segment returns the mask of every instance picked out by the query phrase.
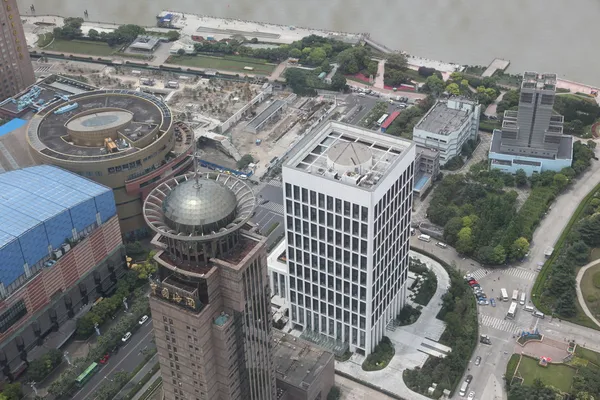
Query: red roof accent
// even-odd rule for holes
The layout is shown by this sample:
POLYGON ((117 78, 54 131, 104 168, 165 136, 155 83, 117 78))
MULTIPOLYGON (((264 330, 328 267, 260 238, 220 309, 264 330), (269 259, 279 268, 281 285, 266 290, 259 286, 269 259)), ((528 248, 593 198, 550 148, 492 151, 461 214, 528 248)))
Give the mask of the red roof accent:
POLYGON ((382 123, 381 128, 386 129, 390 126, 393 121, 400 115, 400 111, 395 111, 382 123))

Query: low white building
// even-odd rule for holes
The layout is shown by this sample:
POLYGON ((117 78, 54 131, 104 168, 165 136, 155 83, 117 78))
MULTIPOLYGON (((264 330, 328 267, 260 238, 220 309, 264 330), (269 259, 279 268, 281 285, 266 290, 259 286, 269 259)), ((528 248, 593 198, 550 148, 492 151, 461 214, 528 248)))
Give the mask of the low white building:
POLYGON ((451 159, 460 154, 463 146, 468 140, 476 140, 478 135, 480 112, 481 106, 476 102, 469 100, 457 98, 443 100, 438 100, 435 104, 416 125, 413 130, 413 141, 418 145, 428 148, 440 151, 440 165, 444 165, 451 159))

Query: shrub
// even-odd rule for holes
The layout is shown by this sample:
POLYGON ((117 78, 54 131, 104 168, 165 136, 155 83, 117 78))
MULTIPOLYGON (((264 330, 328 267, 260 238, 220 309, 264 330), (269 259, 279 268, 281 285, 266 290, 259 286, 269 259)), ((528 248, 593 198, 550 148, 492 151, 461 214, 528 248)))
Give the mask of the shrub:
POLYGON ((338 386, 333 386, 330 390, 327 396, 327 400, 336 400, 340 399, 341 395, 341 392, 338 386))
POLYGON ((397 321, 399 326, 403 326, 412 324, 417 321, 421 313, 421 307, 414 308, 410 304, 406 304, 401 310, 397 317, 397 321))
POLYGON ((31 380, 39 383, 45 379, 55 367, 59 365, 62 361, 63 355, 62 351, 56 349, 52 349, 39 358, 34 360, 30 362, 27 372, 30 379, 31 380))
POLYGON ((365 360, 362 365, 362 369, 366 371, 375 371, 380 370, 386 367, 395 354, 395 350, 389 338, 383 335, 381 342, 376 346, 374 350, 365 360))

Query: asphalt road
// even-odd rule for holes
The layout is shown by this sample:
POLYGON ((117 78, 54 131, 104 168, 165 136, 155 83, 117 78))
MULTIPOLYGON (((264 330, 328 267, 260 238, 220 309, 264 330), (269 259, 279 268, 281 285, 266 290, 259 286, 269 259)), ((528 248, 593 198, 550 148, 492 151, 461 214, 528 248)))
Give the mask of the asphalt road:
POLYGON ((72 397, 73 400, 94 400, 94 394, 114 373, 122 371, 133 372, 136 367, 143 362, 145 357, 141 352, 143 349, 150 349, 155 346, 152 342, 153 336, 152 319, 149 319, 128 341, 125 345, 121 347, 118 353, 112 354, 107 364, 101 366, 99 371, 91 378, 89 382, 72 397))

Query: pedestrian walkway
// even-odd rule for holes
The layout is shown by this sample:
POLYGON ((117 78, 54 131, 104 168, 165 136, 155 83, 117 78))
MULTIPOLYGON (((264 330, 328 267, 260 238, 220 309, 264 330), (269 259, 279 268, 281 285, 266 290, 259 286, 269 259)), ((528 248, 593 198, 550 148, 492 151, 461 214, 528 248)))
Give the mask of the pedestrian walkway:
POLYGON ((280 180, 276 179, 271 179, 268 183, 269 185, 277 187, 282 187, 282 182, 280 180))
POLYGON ((481 323, 483 326, 487 326, 495 329, 507 332, 514 334, 518 333, 524 329, 519 327, 516 323, 511 320, 506 320, 493 317, 486 315, 481 315, 481 323))
POLYGON ((269 201, 268 203, 259 206, 275 213, 283 215, 284 211, 284 205, 269 201))
POLYGON ((594 261, 586 265, 580 269, 577 275, 576 280, 576 290, 579 304, 586 315, 589 318, 598 326, 600 327, 600 323, 589 309, 585 301, 581 288, 581 282, 585 273, 588 269, 597 265, 599 260, 594 260, 594 261))
MULTIPOLYGON (((514 276, 525 281, 534 281, 536 276, 534 272, 522 268, 516 267, 512 267, 505 269, 501 270, 503 273, 514 276)), ((480 268, 474 271, 468 273, 473 276, 473 278, 479 281, 487 275, 491 271, 484 268, 480 268)))

